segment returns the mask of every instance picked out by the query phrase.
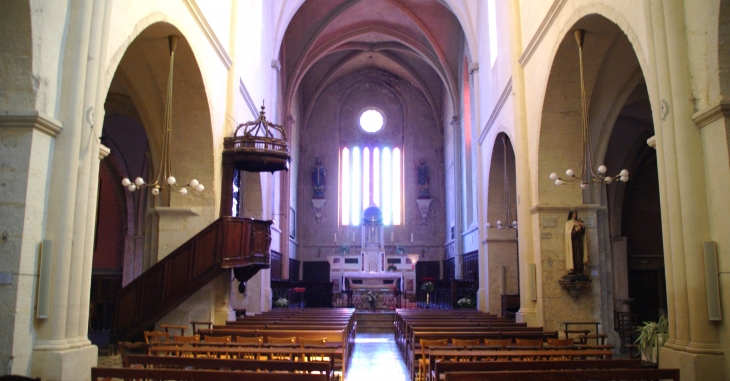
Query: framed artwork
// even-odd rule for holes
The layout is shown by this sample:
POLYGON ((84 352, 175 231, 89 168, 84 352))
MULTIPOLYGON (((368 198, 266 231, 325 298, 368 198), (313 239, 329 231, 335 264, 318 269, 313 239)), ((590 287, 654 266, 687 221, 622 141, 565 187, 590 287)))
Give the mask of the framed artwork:
POLYGON ((290 207, 289 224, 289 234, 292 239, 296 239, 296 213, 294 209, 290 207))

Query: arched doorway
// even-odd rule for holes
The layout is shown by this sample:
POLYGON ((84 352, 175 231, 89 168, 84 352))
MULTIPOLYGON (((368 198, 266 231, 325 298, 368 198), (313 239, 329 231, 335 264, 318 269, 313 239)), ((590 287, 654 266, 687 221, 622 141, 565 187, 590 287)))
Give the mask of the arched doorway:
POLYGON ((612 331, 617 312, 631 312, 631 298, 636 298, 635 303, 647 307, 646 316, 656 318, 666 304, 666 293, 662 291, 663 263, 656 155, 646 141, 653 135, 652 112, 641 67, 628 37, 615 23, 599 15, 589 15, 579 20, 564 36, 552 64, 544 101, 540 138, 538 182, 542 261, 537 266, 541 279, 543 298, 549 298, 549 314, 544 311, 545 327, 559 328, 563 321, 601 321, 603 333, 612 331), (549 176, 552 171, 567 179, 564 173, 569 167, 579 176, 583 150, 578 49, 573 33, 577 29, 585 30, 583 54, 590 137, 594 167, 605 164, 611 177, 624 168, 630 172, 630 182, 593 183, 583 190, 578 184, 556 186, 549 176), (574 298, 556 282, 566 273, 563 228, 569 209, 577 209, 580 217, 585 221, 589 258, 584 274, 590 277, 590 292, 584 291, 574 298), (641 272, 645 254, 657 263, 650 269, 653 279, 641 272), (644 241, 653 248, 650 254, 643 250, 644 241), (630 207, 638 203, 642 208, 630 207))

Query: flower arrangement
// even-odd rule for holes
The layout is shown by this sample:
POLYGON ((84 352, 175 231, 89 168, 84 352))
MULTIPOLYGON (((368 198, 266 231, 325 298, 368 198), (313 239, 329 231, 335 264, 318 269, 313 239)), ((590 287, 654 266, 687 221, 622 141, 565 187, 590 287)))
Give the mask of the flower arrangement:
POLYGON ((374 303, 377 299, 377 295, 372 293, 373 292, 369 292, 363 296, 363 299, 368 302, 370 303, 374 303))
POLYGON ((421 289, 427 292, 427 293, 431 293, 435 288, 434 284, 431 282, 426 282, 421 285, 421 289))
POLYGON ((341 255, 344 255, 349 254, 350 250, 350 246, 348 245, 343 245, 339 247, 339 251, 341 255))
POLYGON ((475 304, 475 300, 469 297, 465 297, 458 300, 457 303, 461 308, 472 308, 475 304))
POLYGON ((397 267, 395 265, 391 264, 387 267, 387 269, 385 270, 390 271, 396 271, 397 269, 397 267))
POLYGON ((401 246, 396 246, 395 251, 397 255, 403 255, 407 252, 406 251, 405 247, 401 246))
POLYGON ((281 297, 274 302, 274 305, 279 308, 285 308, 289 306, 289 302, 287 298, 281 297))

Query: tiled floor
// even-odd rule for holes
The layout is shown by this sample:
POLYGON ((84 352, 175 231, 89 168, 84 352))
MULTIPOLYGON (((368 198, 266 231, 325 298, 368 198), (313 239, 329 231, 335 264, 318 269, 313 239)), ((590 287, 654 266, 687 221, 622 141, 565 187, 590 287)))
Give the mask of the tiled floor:
POLYGON ((355 351, 352 358, 345 381, 396 381, 407 380, 408 374, 406 367, 394 340, 394 335, 391 333, 358 333, 356 337, 355 351))

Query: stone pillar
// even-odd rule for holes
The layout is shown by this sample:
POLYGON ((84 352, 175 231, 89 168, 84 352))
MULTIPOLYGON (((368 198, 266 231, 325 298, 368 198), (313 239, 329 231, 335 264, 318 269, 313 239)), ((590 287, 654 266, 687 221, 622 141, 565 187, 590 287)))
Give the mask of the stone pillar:
POLYGON ((662 215, 669 213, 669 233, 665 227, 664 234, 671 233, 671 278, 667 275, 668 297, 669 321, 671 329, 668 346, 660 349, 660 367, 679 367, 687 380, 724 379, 724 361, 717 327, 709 321, 708 316, 702 248, 702 242, 710 239, 703 148, 700 132, 692 122, 693 104, 686 94, 692 94, 690 78, 683 2, 651 1, 652 26, 654 33, 654 52, 662 114, 661 121, 656 122, 658 157, 663 156, 665 178, 660 177, 660 189, 666 187, 668 199, 672 201, 666 209, 662 202, 662 215))
POLYGON ((540 242, 535 240, 533 226, 537 227, 538 217, 533 215, 529 208, 535 202, 532 198, 531 170, 529 164, 528 128, 526 118, 526 110, 524 69, 519 62, 520 55, 523 50, 520 10, 520 0, 510 0, 508 8, 510 20, 509 25, 511 52, 511 67, 512 71, 514 123, 515 138, 512 142, 515 153, 516 187, 517 193, 517 219, 519 223, 518 247, 519 269, 520 308, 516 317, 517 321, 526 322, 531 326, 541 325, 537 318, 537 303, 528 297, 529 293, 528 287, 529 265, 535 263, 533 242, 540 242))
POLYGON ((461 265, 463 262, 463 240, 462 236, 463 226, 463 213, 465 205, 465 198, 463 192, 464 188, 462 182, 463 178, 462 157, 462 130, 459 115, 453 115, 451 123, 454 136, 453 142, 454 146, 454 193, 456 200, 454 210, 455 215, 454 238, 454 275, 455 279, 461 279, 461 265))
POLYGON ((4 216, 0 224, 0 254, 4 262, 3 272, 11 278, 10 283, 0 286, 0 303, 8 307, 3 313, 0 337, 6 338, 0 346, 0 368, 14 374, 29 374, 34 337, 27 332, 32 332, 35 320, 36 285, 38 281, 38 267, 40 243, 43 238, 43 228, 40 217, 46 213, 47 204, 36 201, 44 199, 49 185, 48 180, 54 139, 61 130, 61 122, 39 113, 12 113, 0 116, 0 165, 3 169, 0 173, 0 182, 8 185, 0 189, 0 215, 4 216))
MULTIPOLYGON (((49 319, 38 324, 37 339, 34 348, 31 374, 48 380, 85 380, 90 378, 89 369, 97 362, 97 349, 84 338, 79 338, 81 288, 87 213, 86 209, 90 160, 95 160, 98 154, 98 146, 94 146, 89 155, 87 130, 84 126, 85 104, 95 105, 96 75, 98 63, 89 65, 89 57, 98 55, 99 44, 90 47, 92 31, 101 31, 96 25, 103 22, 104 7, 102 2, 95 6, 92 0, 84 0, 70 5, 70 18, 63 55, 59 117, 64 127, 56 139, 51 177, 52 190, 48 194, 48 208, 46 230, 46 238, 54 241, 53 281, 49 319), (100 17, 94 20, 94 14, 100 17)), ((88 292, 83 296, 88 299, 88 292)))
POLYGON ((35 351, 56 351, 68 349, 69 345, 65 336, 71 261, 73 256, 72 243, 79 160, 85 77, 93 1, 85 0, 71 7, 67 42, 63 55, 62 85, 59 117, 63 125, 63 129, 56 139, 52 164, 51 183, 53 191, 48 193, 48 214, 45 238, 54 240, 53 285, 49 318, 39 325, 35 351))
MULTIPOLYGON (((102 72, 101 47, 107 5, 107 1, 97 1, 93 7, 85 84, 81 142, 79 156, 78 180, 75 205, 74 226, 74 253, 71 269, 82 269, 80 276, 72 277, 69 287, 69 306, 67 318, 66 337, 72 347, 83 347, 91 344, 87 337, 90 299, 89 301, 93 252, 93 245, 96 215, 99 156, 101 128, 102 123, 95 123, 95 106, 104 104, 97 99, 99 73, 102 72)), ((102 122, 104 114, 101 110, 100 115, 102 122)))

